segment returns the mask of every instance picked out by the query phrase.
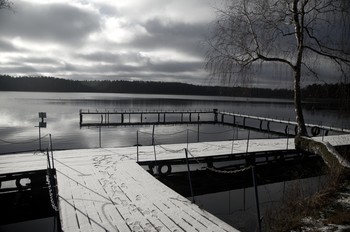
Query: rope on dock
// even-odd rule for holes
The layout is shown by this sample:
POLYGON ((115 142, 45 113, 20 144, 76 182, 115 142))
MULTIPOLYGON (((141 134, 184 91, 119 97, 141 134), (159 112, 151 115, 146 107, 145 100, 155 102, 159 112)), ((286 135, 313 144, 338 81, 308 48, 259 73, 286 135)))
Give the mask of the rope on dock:
MULTIPOLYGON (((241 169, 235 170, 230 171, 217 169, 213 167, 206 167, 204 168, 210 171, 222 174, 235 174, 243 172, 251 169, 252 167, 253 166, 248 166, 241 169)), ((201 164, 192 153, 188 150, 188 152, 198 164, 201 164)))

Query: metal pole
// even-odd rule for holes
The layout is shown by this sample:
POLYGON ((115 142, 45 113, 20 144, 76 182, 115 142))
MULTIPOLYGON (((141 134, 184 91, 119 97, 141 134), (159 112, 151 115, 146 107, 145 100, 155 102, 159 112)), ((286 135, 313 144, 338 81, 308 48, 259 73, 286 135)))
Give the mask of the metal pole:
POLYGON ((287 126, 286 134, 287 138, 287 145, 286 149, 288 150, 289 146, 289 127, 287 126))
POLYGON ((154 163, 155 168, 157 164, 156 150, 155 147, 154 133, 155 129, 155 125, 153 125, 152 134, 152 142, 154 153, 154 160, 155 158, 154 163))
POLYGON ((233 153, 234 141, 234 126, 233 129, 232 140, 231 153, 232 154, 233 153))
POLYGON ((54 161, 53 152, 52 141, 51 134, 49 134, 50 144, 51 153, 52 165, 53 170, 54 168, 54 161))
POLYGON ((188 150, 189 136, 189 132, 187 128, 187 150, 188 150))
POLYGON ((260 232, 261 232, 261 223, 260 212, 259 203, 258 192, 256 179, 255 166, 252 166, 252 175, 254 187, 255 193, 256 204, 257 214, 258 230, 260 232))
POLYGON ((101 149, 101 126, 99 126, 99 146, 101 149))
POLYGON ((137 129, 137 140, 136 144, 137 148, 137 162, 139 162, 139 132, 137 129))
POLYGON ((192 199, 192 203, 195 203, 195 199, 194 197, 192 183, 191 179, 190 170, 188 159, 188 151, 189 150, 185 149, 186 160, 188 175, 189 182, 191 195, 192 199))
POLYGON ((243 209, 245 212, 246 208, 246 196, 245 198, 246 194, 245 195, 246 190, 245 187, 243 190, 243 209))
POLYGON ((198 122, 197 135, 197 142, 201 141, 200 140, 199 135, 199 126, 200 126, 198 122))
POLYGON ((248 154, 249 146, 250 134, 250 130, 248 130, 248 136, 247 141, 246 152, 246 156, 248 154))
POLYGON ((40 124, 38 128, 39 128, 39 150, 42 151, 41 138, 41 131, 40 124))
POLYGON ((51 166, 50 161, 48 147, 47 150, 47 159, 49 171, 51 168, 51 166))

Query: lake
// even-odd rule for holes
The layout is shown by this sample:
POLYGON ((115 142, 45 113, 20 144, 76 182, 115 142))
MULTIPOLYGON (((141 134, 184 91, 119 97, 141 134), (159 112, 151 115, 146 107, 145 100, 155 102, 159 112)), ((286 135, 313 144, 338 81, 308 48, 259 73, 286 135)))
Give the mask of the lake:
MULTIPOLYGON (((95 127, 87 128, 79 128, 79 112, 81 108, 92 111, 97 110, 123 111, 156 110, 211 110, 215 109, 263 117, 269 117, 294 121, 294 106, 290 100, 278 99, 243 98, 203 96, 149 95, 141 94, 116 94, 94 93, 45 93, 23 92, 0 92, 0 154, 15 152, 34 150, 38 149, 38 126, 39 119, 38 112, 47 112, 47 127, 41 130, 43 148, 48 147, 48 134, 52 135, 54 149, 92 148, 99 146, 99 129, 95 127)), ((253 189, 249 188, 196 196, 196 203, 210 212, 243 231, 256 231, 256 222, 253 189)), ((219 125, 180 125, 176 126, 155 126, 156 143, 183 143, 187 141, 186 131, 193 131, 200 130, 200 141, 226 140, 235 139, 246 139, 248 134, 246 130, 219 125)), ((151 145, 150 136, 145 136, 153 131, 151 126, 134 126, 132 127, 114 127, 102 128, 102 147, 108 147, 131 146, 135 144, 137 131, 146 133, 140 133, 139 142, 143 145, 151 145)), ((323 124, 343 128, 350 128, 350 112, 341 112, 325 107, 322 103, 314 104, 306 103, 304 109, 306 123, 323 124)), ((259 186, 259 192, 262 210, 271 206, 270 202, 278 202, 283 198, 286 186, 301 185, 300 182, 290 181, 267 185, 259 186)), ((319 187, 319 178, 301 180, 309 190, 311 185, 319 187)), ((259 132, 251 132, 250 138, 262 138, 271 137, 271 134, 259 132)), ((198 138, 196 133, 189 133, 188 142, 197 142, 198 138)), ((44 224, 51 229, 53 219, 48 219, 44 224)), ((315 187, 311 187, 313 192, 315 187)))
MULTIPOLYGON (((0 154, 12 152, 25 151, 38 149, 38 130, 37 126, 39 121, 38 112, 47 112, 47 128, 41 129, 41 135, 46 137, 42 140, 43 146, 48 143, 48 134, 52 135, 54 149, 90 148, 99 146, 99 133, 98 128, 79 128, 79 109, 100 110, 117 110, 121 111, 134 110, 211 110, 215 108, 231 112, 260 116, 294 120, 294 108, 291 101, 282 99, 271 99, 201 96, 163 95, 135 94, 82 93, 10 92, 0 92, 0 154)), ((133 146, 136 142, 136 131, 151 132, 152 128, 148 126, 143 127, 116 127, 102 128, 102 147, 133 146)), ((321 108, 315 110, 315 106, 305 108, 305 118, 308 123, 320 123, 340 127, 350 127, 349 113, 340 113, 334 110, 321 108)), ((174 135, 167 137, 162 136, 158 138, 158 143, 170 143, 185 142, 183 134, 178 133, 187 129, 197 130, 197 126, 183 125, 181 126, 157 126, 155 133, 174 135)), ((200 141, 221 140, 232 139, 231 128, 226 126, 200 125, 201 134, 200 141)), ((150 144, 150 138, 140 137, 140 144, 145 145, 150 144)), ((189 142, 197 142, 197 135, 189 133, 189 142)), ((247 134, 244 130, 238 132, 237 138, 246 138, 247 134)), ((265 133, 253 133, 251 137, 267 137, 265 133)))

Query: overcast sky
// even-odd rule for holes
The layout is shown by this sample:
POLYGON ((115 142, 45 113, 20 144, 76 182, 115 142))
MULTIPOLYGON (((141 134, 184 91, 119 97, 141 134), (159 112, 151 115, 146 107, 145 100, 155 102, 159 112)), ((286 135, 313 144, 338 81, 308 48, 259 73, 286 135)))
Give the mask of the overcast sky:
POLYGON ((65 78, 80 79, 142 80, 191 82, 200 84, 206 82, 206 73, 203 69, 203 49, 200 45, 204 40, 208 25, 215 17, 213 7, 216 1, 206 0, 176 0, 172 1, 156 0, 127 0, 123 1, 83 0, 52 1, 46 0, 32 0, 28 1, 14 1, 15 13, 2 10, 0 14, 0 61, 1 73, 12 75, 47 75, 65 78))
MULTIPOLYGON (((104 0, 19 0, 13 1, 15 12, 0 10, 0 73, 12 75, 42 75, 79 80, 123 80, 168 81, 185 82, 199 84, 213 83, 204 69, 204 56, 205 50, 202 45, 209 30, 209 25, 215 18, 215 7, 220 6, 221 0, 122 0, 115 1, 104 0)), ((277 70, 279 77, 282 72, 277 67, 266 66, 262 71, 266 73, 265 78, 256 78, 255 83, 262 87, 291 87, 291 82, 285 81, 282 77, 271 79, 271 75, 277 70)), ((286 75, 291 75, 286 71, 286 75)))

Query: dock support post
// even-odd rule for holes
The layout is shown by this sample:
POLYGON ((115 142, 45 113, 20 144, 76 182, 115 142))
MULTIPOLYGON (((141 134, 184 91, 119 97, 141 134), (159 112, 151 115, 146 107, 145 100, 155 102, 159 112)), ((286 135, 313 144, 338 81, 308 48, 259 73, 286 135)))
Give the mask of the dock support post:
POLYGON ((257 185, 255 169, 255 166, 252 166, 252 176, 254 187, 255 195, 256 205, 257 215, 258 231, 261 232, 261 221, 260 214, 259 201, 257 185))
POLYGON ((243 117, 243 127, 245 128, 246 117, 243 117))
POLYGON ((125 123, 124 122, 124 114, 122 112, 121 117, 121 124, 125 123))
POLYGON ((195 199, 194 197, 192 183, 191 179, 190 170, 188 159, 188 151, 189 150, 185 149, 186 160, 188 175, 189 182, 191 195, 192 199, 192 203, 195 203, 195 199))
POLYGON ((191 120, 192 118, 192 113, 189 113, 189 122, 193 121, 191 120))

